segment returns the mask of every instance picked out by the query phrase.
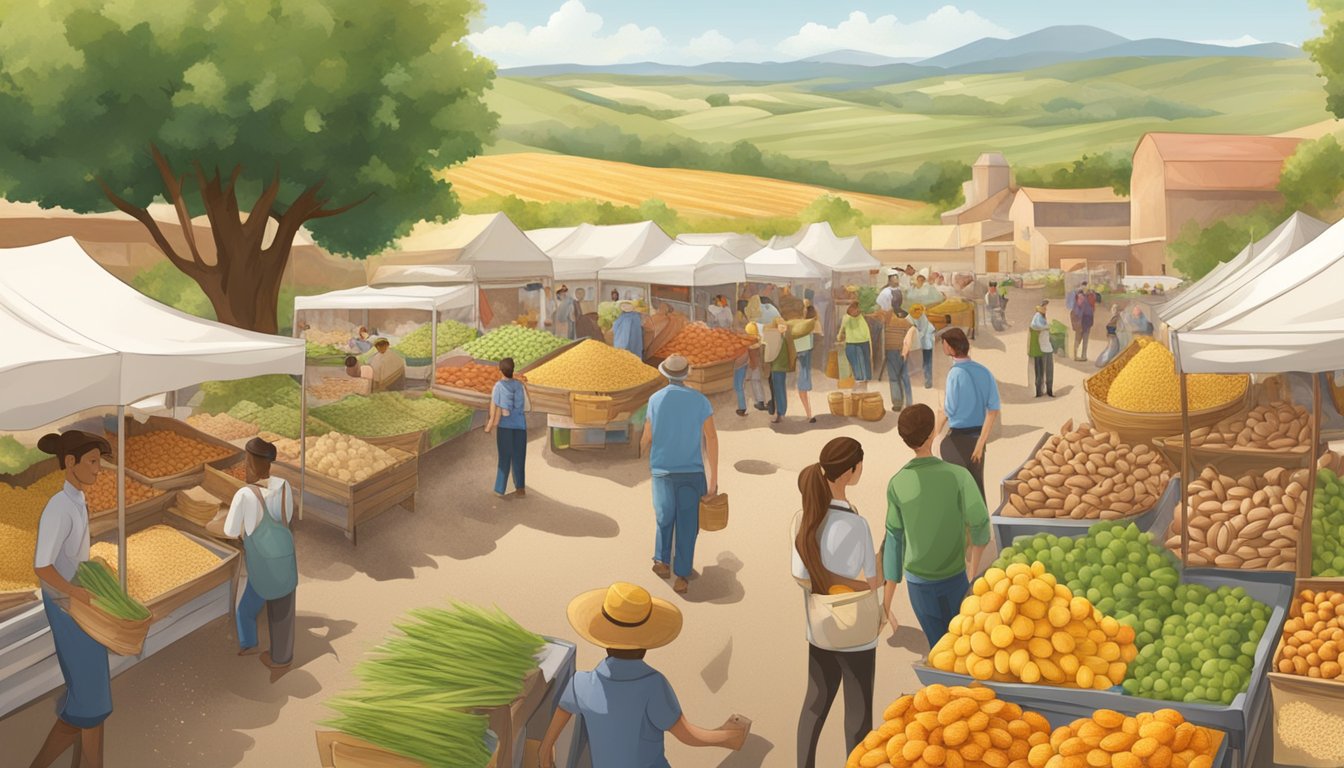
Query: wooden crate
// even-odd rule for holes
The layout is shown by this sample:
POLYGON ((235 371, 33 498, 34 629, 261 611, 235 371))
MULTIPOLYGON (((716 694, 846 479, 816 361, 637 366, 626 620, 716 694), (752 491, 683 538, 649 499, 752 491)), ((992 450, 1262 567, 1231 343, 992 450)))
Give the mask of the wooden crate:
POLYGON ((435 396, 479 410, 485 410, 489 408, 491 401, 491 395, 474 390, 444 385, 435 383, 430 390, 435 396))
POLYGON ((169 516, 165 523, 177 530, 184 536, 218 556, 220 560, 207 572, 190 581, 164 593, 144 604, 153 614, 152 622, 160 621, 176 610, 223 584, 236 582, 241 564, 241 559, 239 551, 220 542, 185 530, 178 526, 174 516, 169 516))
POLYGON ((230 503, 236 492, 245 486, 244 482, 219 469, 207 466, 205 469, 201 486, 209 493, 220 499, 226 504, 230 503))
MULTIPOLYGON (((221 468, 229 466, 240 459, 242 452, 238 447, 228 442, 202 432, 179 420, 164 417, 152 416, 143 424, 128 417, 123 424, 127 437, 162 430, 174 432, 194 440, 227 449, 229 453, 223 457, 169 476, 153 478, 142 475, 128 467, 125 473, 140 482, 153 487, 172 490, 191 487, 200 484, 204 474, 204 465, 209 465, 221 468)), ((117 447, 115 436, 108 437, 115 460, 117 447)))
POLYGON ((733 378, 736 360, 731 358, 704 366, 691 366, 689 374, 686 380, 686 385, 706 395, 716 394, 729 391, 733 386, 733 378))
MULTIPOLYGON (((1278 467, 1296 469, 1310 466, 1311 454, 1307 447, 1300 446, 1284 449, 1262 449, 1243 447, 1209 446, 1191 446, 1191 468, 1196 471, 1205 466, 1215 466, 1224 474, 1239 476, 1278 467)), ((1181 466, 1184 447, 1183 439, 1180 435, 1173 437, 1159 437, 1152 441, 1156 447, 1178 471, 1181 466)))
POLYGON ((428 430, 419 430, 414 432, 382 437, 358 438, 369 444, 386 449, 395 448, 405 453, 417 456, 422 455, 430 449, 428 430))
MULTIPOLYGON (((166 491, 153 498, 127 507, 125 518, 128 533, 140 530, 159 521, 163 513, 172 503, 175 491, 166 491)), ((90 536, 98 536, 108 531, 116 531, 118 524, 118 514, 116 508, 95 513, 90 512, 89 527, 90 536)))
MULTIPOLYGON (((1288 743, 1283 737, 1280 713, 1289 704, 1307 705, 1326 715, 1337 716, 1344 697, 1344 682, 1307 677, 1279 672, 1278 666, 1283 657, 1284 644, 1281 636, 1277 642, 1268 677, 1274 709, 1273 723, 1274 763, 1314 768, 1336 768, 1338 762, 1317 756, 1297 745, 1288 743)), ((1303 590, 1344 592, 1344 578, 1298 578, 1295 585, 1295 590, 1288 617, 1301 616, 1298 594, 1303 590)), ((1332 746, 1332 734, 1321 733, 1321 746, 1332 746)))
MULTIPOLYGON (((316 519, 345 531, 346 537, 353 543, 357 543, 357 529, 359 525, 397 506, 405 506, 410 512, 415 510, 415 496, 418 490, 418 472, 419 456, 394 447, 384 448, 398 460, 394 466, 358 483, 346 483, 317 472, 307 472, 304 493, 305 513, 311 512, 316 519)), ((277 461, 273 465, 272 471, 275 476, 287 480, 295 490, 300 487, 299 470, 295 464, 277 461)))

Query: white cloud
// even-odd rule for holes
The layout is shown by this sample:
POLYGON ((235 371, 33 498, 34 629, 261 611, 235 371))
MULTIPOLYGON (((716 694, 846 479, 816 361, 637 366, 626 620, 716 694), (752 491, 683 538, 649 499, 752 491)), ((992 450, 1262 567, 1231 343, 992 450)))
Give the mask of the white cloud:
POLYGON ((490 27, 467 37, 469 44, 479 52, 491 58, 501 67, 508 67, 550 63, 565 63, 599 65, 630 61, 651 60, 666 49, 666 41, 658 27, 627 24, 607 35, 603 35, 604 20, 601 15, 588 11, 581 0, 567 0, 548 20, 544 26, 527 27, 517 21, 490 27))
POLYGON ((767 49, 754 40, 750 39, 735 41, 715 29, 711 29, 692 39, 682 50, 687 63, 700 63, 722 61, 758 60, 765 54, 767 49))
POLYGON ((813 21, 807 23, 796 34, 781 41, 777 49, 786 56, 796 59, 843 49, 858 50, 898 58, 930 57, 985 37, 1010 37, 1009 31, 971 11, 963 11, 948 4, 921 20, 903 22, 894 15, 885 15, 870 19, 865 12, 855 11, 833 28, 813 21))
POLYGON ((1226 40, 1210 40, 1198 41, 1204 44, 1228 47, 1242 47, 1261 44, 1264 42, 1248 34, 1236 39, 1226 40))

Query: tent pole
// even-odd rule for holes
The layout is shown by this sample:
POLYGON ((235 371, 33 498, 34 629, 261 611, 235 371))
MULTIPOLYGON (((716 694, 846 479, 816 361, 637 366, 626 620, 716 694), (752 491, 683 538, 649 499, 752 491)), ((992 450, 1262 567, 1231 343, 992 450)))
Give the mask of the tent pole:
POLYGON ((437 307, 432 307, 430 312, 431 316, 431 350, 430 361, 429 384, 431 390, 435 383, 437 368, 437 327, 439 319, 437 307))
POLYGON ((301 377, 301 407, 299 431, 300 465, 298 503, 298 519, 303 520, 306 471, 306 425, 308 405, 307 399, 306 378, 307 367, 306 362, 301 377))
POLYGON ((1176 351, 1176 363, 1180 386, 1182 431, 1182 443, 1181 474, 1179 478, 1181 534, 1181 561, 1183 568, 1188 566, 1189 544, 1189 503, 1187 490, 1191 481, 1191 444, 1188 390, 1188 378, 1181 365, 1179 353, 1178 337, 1172 333, 1173 345, 1176 351))
POLYGON ((117 405, 117 490, 118 530, 118 575, 121 588, 125 592, 127 585, 126 513, 125 496, 125 474, 126 458, 125 435, 127 427, 125 420, 125 405, 117 405))
POLYGON ((1298 578, 1311 578, 1313 571, 1312 524, 1315 496, 1317 467, 1320 459, 1320 441, 1322 398, 1320 382, 1321 373, 1312 372, 1313 406, 1311 424, 1311 444, 1309 452, 1310 460, 1308 468, 1306 503, 1297 549, 1298 554, 1297 573, 1298 578))

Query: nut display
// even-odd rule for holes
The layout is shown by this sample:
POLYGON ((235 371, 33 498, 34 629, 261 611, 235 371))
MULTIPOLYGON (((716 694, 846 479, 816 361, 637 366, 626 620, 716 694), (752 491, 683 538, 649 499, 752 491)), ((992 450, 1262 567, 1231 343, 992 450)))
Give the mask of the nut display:
POLYGON ((983 686, 949 687, 935 684, 910 695, 902 696, 885 709, 882 726, 871 732, 849 755, 845 768, 912 768, 916 766, 949 766, 1006 768, 1024 764, 1032 750, 1050 744, 1050 727, 1046 718, 1035 712, 1025 712, 1017 705, 999 700, 992 689, 983 686))
POLYGON ((1266 450, 1305 449, 1309 446, 1311 433, 1309 414, 1306 408, 1285 401, 1256 407, 1243 416, 1232 419, 1224 419, 1216 425, 1192 430, 1190 434, 1191 444, 1196 446, 1250 448, 1266 450))
POLYGON ((369 380, 346 377, 326 377, 309 387, 309 393, 315 398, 322 400, 338 400, 353 394, 368 394, 370 390, 369 380))
MULTIPOLYGON (((1188 489, 1189 541, 1189 565, 1244 569, 1292 570, 1296 567, 1297 545, 1306 506, 1307 469, 1293 471, 1277 468, 1262 475, 1248 475, 1236 480, 1207 466, 1188 489)), ((1177 554, 1181 551, 1180 511, 1167 532, 1166 546, 1177 554)))
MULTIPOLYGON (((1106 402, 1113 407, 1138 413, 1172 413, 1181 411, 1180 386, 1172 353, 1161 343, 1145 337, 1137 337, 1141 348, 1115 375, 1106 394, 1106 402)), ((1194 374, 1188 376, 1187 389, 1190 411, 1213 408, 1243 397, 1249 384, 1249 377, 1244 375, 1194 374)), ((1104 368, 1099 377, 1107 372, 1104 368)))
MULTIPOLYGON (((472 362, 460 366, 440 367, 436 373, 436 384, 490 394, 495 384, 504 377, 497 366, 472 362)), ((528 381, 524 375, 515 373, 515 378, 521 381, 528 381)))
MULTIPOLYGON (((220 560, 218 556, 173 528, 161 524, 130 535, 127 539, 127 590, 129 595, 142 603, 146 603, 201 576, 216 566, 220 560)), ((91 546, 90 557, 102 557, 116 577, 118 564, 118 548, 115 543, 99 542, 91 546)))
POLYGON ((615 392, 646 384, 661 376, 657 370, 645 364, 636 356, 625 350, 615 349, 592 339, 581 342, 563 354, 530 371, 527 378, 530 384, 578 391, 615 392))
POLYGON ((1276 668, 1282 673, 1321 679, 1344 681, 1344 659, 1340 658, 1344 650, 1344 593, 1331 590, 1314 591, 1305 588, 1297 596, 1283 631, 1281 655, 1276 668))
POLYGON ((1191 724, 1175 709, 1163 709, 1130 717, 1111 710, 1098 710, 1089 718, 1080 719, 1053 731, 1046 747, 1034 747, 1028 757, 1029 768, 1068 768, 1075 765, 1081 768, 1145 768, 1149 766, 1183 766, 1187 768, 1211 768, 1223 736, 1220 732, 1191 724))
POLYGON ((331 433, 318 437, 308 438, 308 467, 332 478, 348 483, 362 482, 375 474, 395 465, 396 459, 388 452, 357 438, 336 433, 331 433))
POLYGON ((126 467, 147 478, 162 478, 193 470, 208 462, 226 457, 234 452, 229 448, 206 443, 169 430, 156 430, 143 434, 126 436, 126 467))
POLYGON ((995 680, 1104 690, 1124 682, 1128 663, 1137 657, 1134 629, 1100 613, 1086 597, 1076 596, 1047 572, 1044 564, 1037 562, 1029 566, 1014 562, 1007 569, 991 568, 976 581, 946 633, 930 651, 929 662, 935 669, 970 675, 978 680, 995 680))
POLYGON ((1275 733, 1277 738, 1290 748, 1300 751, 1325 764, 1344 765, 1344 718, 1333 706, 1323 709, 1303 700, 1275 703, 1275 733))
POLYGON ((691 365, 703 366, 735 358, 744 350, 753 344, 754 340, 725 329, 712 329, 703 324, 695 323, 687 326, 658 351, 659 356, 667 357, 676 354, 686 357, 691 365))
POLYGON ((1015 486, 1010 481, 1008 500, 1002 511, 1003 516, 1112 520, 1144 512, 1155 506, 1171 476, 1171 470, 1165 459, 1147 445, 1131 446, 1120 441, 1116 433, 1095 431, 1088 423, 1073 429, 1070 420, 1018 472, 1015 486))
POLYGON ((244 439, 257 435, 259 430, 256 425, 233 417, 225 413, 213 415, 205 413, 199 413, 186 418, 187 423, 204 433, 208 434, 222 440, 229 441, 244 439))
POLYGON ((516 325, 507 325, 492 331, 463 345, 463 350, 474 358, 494 362, 498 362, 507 357, 513 358, 516 368, 520 369, 569 343, 569 340, 560 338, 549 332, 516 325))

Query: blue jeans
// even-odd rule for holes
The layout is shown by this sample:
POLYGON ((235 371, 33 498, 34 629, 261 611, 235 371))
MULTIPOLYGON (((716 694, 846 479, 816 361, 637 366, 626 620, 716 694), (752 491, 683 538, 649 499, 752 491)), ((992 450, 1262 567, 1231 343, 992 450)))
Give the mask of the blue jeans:
POLYGON ((238 605, 235 618, 240 650, 245 650, 255 647, 258 643, 258 617, 261 610, 265 607, 266 601, 251 587, 250 582, 247 582, 238 605))
POLYGON ((797 353, 796 389, 800 392, 809 392, 813 389, 812 382, 812 358, 813 350, 809 349, 797 353))
POLYGON ((84 631, 65 610, 44 592, 43 603, 59 665, 66 687, 58 702, 58 717, 70 725, 83 729, 95 728, 104 722, 113 711, 110 687, 109 651, 84 631))
POLYGON ((947 631, 951 620, 958 615, 961 603, 970 587, 967 575, 964 571, 947 579, 939 581, 917 583, 906 573, 906 578, 911 605, 931 648, 938 642, 947 631))
POLYGON ((699 501, 708 491, 706 476, 702 473, 680 473, 652 477, 653 503, 657 525, 654 555, 655 562, 671 564, 674 575, 687 579, 692 571, 695 545, 699 530, 699 501))
POLYGON ((510 469, 512 470, 515 489, 525 489, 525 467, 527 436, 525 429, 497 428, 498 465, 495 492, 501 494, 505 492, 510 469))
POLYGON ((733 385, 737 400, 737 410, 742 411, 746 409, 747 405, 745 390, 745 382, 748 371, 748 367, 744 366, 734 370, 733 385))
POLYGON ((856 381, 869 381, 871 377, 871 342, 847 343, 845 353, 856 381))
POLYGON ((772 372, 770 377, 771 385, 771 396, 775 404, 776 411, 776 415, 781 418, 786 415, 787 409, 788 394, 787 387, 787 372, 772 372))
POLYGON ((923 368, 924 376, 924 385, 926 389, 933 387, 933 349, 922 349, 923 368))
POLYGON ((886 351, 886 368, 891 390, 891 397, 894 408, 900 409, 913 404, 913 397, 908 366, 905 357, 895 350, 886 351))

